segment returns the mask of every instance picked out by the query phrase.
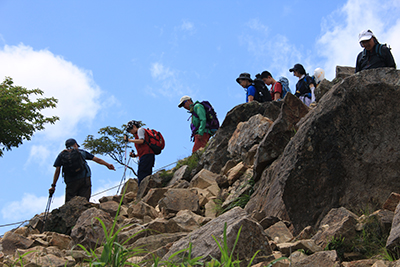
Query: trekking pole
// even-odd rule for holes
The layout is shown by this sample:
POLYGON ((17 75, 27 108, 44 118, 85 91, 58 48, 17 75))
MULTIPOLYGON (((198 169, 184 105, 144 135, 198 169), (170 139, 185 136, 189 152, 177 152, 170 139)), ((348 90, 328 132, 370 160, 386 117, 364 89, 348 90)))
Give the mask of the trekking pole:
POLYGON ((44 221, 42 231, 42 233, 45 229, 47 217, 49 212, 52 199, 53 193, 50 193, 49 196, 45 211, 44 221))
POLYGON ((127 149, 128 139, 126 135, 123 135, 127 138, 126 139, 124 138, 125 143, 125 147, 124 164, 124 172, 122 177, 121 180, 120 184, 117 190, 117 196, 118 194, 122 183, 125 182, 126 171, 127 167, 127 149))

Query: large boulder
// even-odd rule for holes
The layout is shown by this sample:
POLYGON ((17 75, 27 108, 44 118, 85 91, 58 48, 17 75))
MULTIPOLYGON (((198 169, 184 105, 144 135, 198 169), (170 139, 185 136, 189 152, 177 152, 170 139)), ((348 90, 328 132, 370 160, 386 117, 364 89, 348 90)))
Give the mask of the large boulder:
POLYGON ((266 166, 270 164, 281 155, 286 146, 290 140, 295 134, 297 129, 296 126, 300 119, 308 113, 309 109, 300 99, 289 93, 284 97, 284 101, 280 114, 264 136, 258 147, 255 157, 254 165, 255 175, 254 180, 258 181, 266 166))
POLYGON ((258 114, 251 117, 248 121, 244 122, 240 122, 237 127, 230 139, 228 143, 228 150, 231 158, 236 158, 243 159, 247 153, 253 146, 254 144, 258 144, 263 138, 268 129, 273 123, 270 119, 265 117, 260 114, 258 114))
POLYGON ((389 68, 377 69, 362 71, 343 80, 324 95, 317 107, 310 111, 299 123, 298 131, 288 144, 280 157, 268 168, 264 170, 255 192, 245 208, 249 211, 264 211, 267 216, 276 216, 292 222, 296 234, 309 225, 316 226, 331 209, 342 206, 350 210, 363 210, 367 205, 381 207, 392 191, 400 193, 400 181, 397 176, 400 171, 400 143, 397 138, 400 134, 400 87, 400 71, 389 68))
POLYGON ((188 248, 190 243, 192 243, 192 252, 191 257, 205 256, 204 261, 210 260, 212 256, 218 260, 222 254, 216 242, 213 237, 217 238, 218 242, 223 246, 223 239, 224 227, 226 224, 226 242, 230 252, 238 235, 238 232, 241 227, 241 233, 233 255, 243 261, 246 265, 253 255, 259 250, 255 263, 261 258, 271 254, 272 252, 269 246, 266 238, 263 234, 263 229, 258 223, 250 219, 247 214, 243 209, 237 207, 229 211, 214 219, 200 228, 192 232, 187 236, 182 238, 173 244, 168 253, 163 258, 163 260, 167 260, 171 255, 180 250, 188 248))
POLYGON ((353 213, 342 207, 337 209, 332 209, 324 218, 321 222, 318 230, 316 234, 312 238, 315 242, 317 244, 324 248, 334 238, 338 239, 343 238, 346 240, 343 242, 347 242, 353 239, 356 235, 356 226, 358 222, 358 217, 353 213))
POLYGON ((2 252, 6 255, 11 255, 19 248, 26 249, 30 247, 34 244, 34 240, 32 240, 18 234, 12 233, 14 232, 8 231, 1 240, 0 243, 0 248, 2 248, 2 252))
POLYGON ((230 159, 230 155, 227 149, 229 141, 238 124, 249 120, 253 115, 260 114, 274 121, 279 115, 281 103, 280 101, 276 101, 261 103, 254 101, 252 102, 243 104, 236 106, 228 112, 221 126, 215 135, 210 141, 202 156, 197 169, 199 170, 203 168, 215 173, 219 173, 224 166, 226 162, 230 159))
POLYGON ((196 190, 186 189, 169 189, 164 195, 164 197, 159 201, 159 205, 160 209, 167 213, 176 213, 182 210, 189 210, 199 214, 200 210, 199 201, 199 197, 197 194, 196 190))
MULTIPOLYGON (((104 231, 100 222, 97 218, 101 220, 105 226, 109 234, 113 224, 113 220, 109 213, 99 209, 95 208, 91 208, 82 213, 82 214, 77 221, 76 224, 71 233, 71 236, 75 245, 80 244, 87 248, 95 249, 96 247, 101 245, 105 240, 105 235, 104 231)), ((113 232, 115 232, 119 229, 115 228, 113 232)))
POLYGON ((72 199, 59 208, 52 211, 47 218, 45 227, 45 231, 50 231, 68 235, 70 235, 72 229, 83 212, 90 208, 99 206, 98 204, 94 204, 87 201, 86 198, 77 196, 72 199))

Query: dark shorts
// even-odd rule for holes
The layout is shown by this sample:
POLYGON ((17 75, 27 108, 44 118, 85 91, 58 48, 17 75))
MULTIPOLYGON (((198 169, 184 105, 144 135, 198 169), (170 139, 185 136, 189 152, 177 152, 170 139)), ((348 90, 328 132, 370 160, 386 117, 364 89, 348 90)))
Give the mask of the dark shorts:
POLYGON ((154 165, 155 159, 155 155, 153 154, 146 154, 142 156, 141 155, 138 166, 138 184, 147 176, 152 174, 152 169, 154 165))
POLYGON ((86 177, 81 179, 75 180, 66 184, 66 191, 65 202, 67 202, 76 196, 80 196, 84 197, 89 201, 91 194, 91 179, 90 177, 86 177))

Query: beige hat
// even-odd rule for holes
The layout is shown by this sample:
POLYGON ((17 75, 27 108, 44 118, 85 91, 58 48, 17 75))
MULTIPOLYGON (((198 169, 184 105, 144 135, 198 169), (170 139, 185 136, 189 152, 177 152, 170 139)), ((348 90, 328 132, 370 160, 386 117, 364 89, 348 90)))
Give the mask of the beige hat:
POLYGON ((182 98, 181 96, 180 102, 178 106, 180 108, 183 106, 185 101, 190 100, 191 100, 191 97, 187 96, 183 96, 182 98))

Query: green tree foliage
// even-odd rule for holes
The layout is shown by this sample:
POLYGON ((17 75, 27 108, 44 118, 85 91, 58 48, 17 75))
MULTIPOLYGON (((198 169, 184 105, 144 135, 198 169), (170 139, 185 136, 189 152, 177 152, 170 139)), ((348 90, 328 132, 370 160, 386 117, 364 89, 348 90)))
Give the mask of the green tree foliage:
POLYGON ((43 95, 43 91, 39 89, 29 89, 19 86, 14 86, 12 78, 6 77, 3 83, 0 84, 0 157, 3 157, 3 150, 9 150, 22 144, 23 140, 30 140, 35 131, 43 130, 45 122, 53 124, 59 119, 57 116, 47 117, 40 113, 42 109, 49 108, 55 108, 58 100, 53 97, 49 98, 36 98, 33 102, 30 98, 31 95, 43 95))
MULTIPOLYGON (((95 154, 105 155, 110 157, 118 163, 123 166, 125 166, 124 160, 125 160, 125 149, 127 149, 127 154, 129 153, 128 150, 132 147, 124 141, 124 134, 130 135, 125 131, 127 125, 123 124, 120 128, 108 126, 100 129, 97 133, 101 135, 99 138, 96 138, 92 135, 88 135, 84 141, 83 145, 90 153, 95 154)), ((134 171, 130 166, 126 166, 128 168, 134 172, 134 171)), ((145 124, 141 123, 141 127, 145 124)), ((134 137, 128 137, 131 139, 134 137)))

